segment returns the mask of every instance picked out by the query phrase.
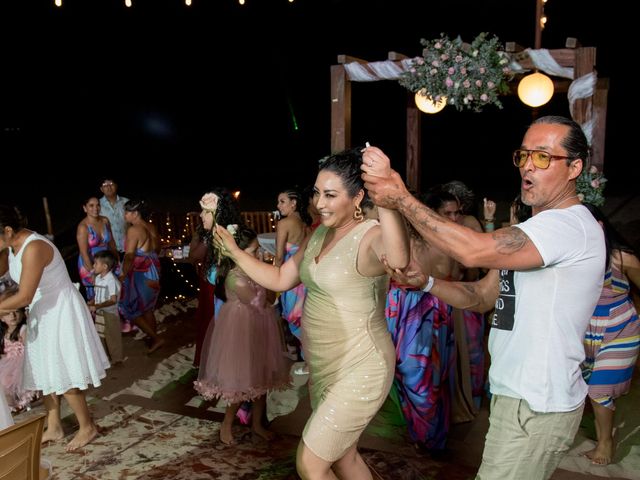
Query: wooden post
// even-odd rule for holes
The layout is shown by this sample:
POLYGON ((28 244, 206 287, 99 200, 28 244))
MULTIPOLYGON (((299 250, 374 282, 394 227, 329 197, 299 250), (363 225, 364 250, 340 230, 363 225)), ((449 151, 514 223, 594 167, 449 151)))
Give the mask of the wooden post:
POLYGON ((337 153, 351 147, 351 82, 347 77, 346 71, 344 65, 331 65, 331 153, 337 153))
POLYGON ((406 157, 406 179, 407 187, 412 191, 417 193, 420 192, 421 182, 421 125, 422 113, 416 106, 413 93, 408 92, 407 97, 407 118, 406 157))
POLYGON ((609 79, 602 78, 598 80, 596 90, 593 99, 593 110, 596 120, 592 130, 592 141, 591 164, 597 167, 601 171, 603 170, 604 160, 605 136, 607 108, 607 100, 609 85, 609 79))
POLYGON ((53 232, 52 223, 47 197, 43 197, 43 205, 45 214, 47 229, 47 233, 50 238, 53 238, 53 232))

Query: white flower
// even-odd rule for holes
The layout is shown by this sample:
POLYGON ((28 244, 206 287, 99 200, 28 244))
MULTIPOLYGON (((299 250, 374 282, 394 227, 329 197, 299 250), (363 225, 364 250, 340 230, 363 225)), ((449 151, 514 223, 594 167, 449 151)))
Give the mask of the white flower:
POLYGON ((216 194, 212 193, 206 193, 200 200, 199 202, 202 209, 209 211, 215 214, 219 198, 216 194))
POLYGON ((231 234, 231 235, 235 236, 237 232, 238 228, 238 224, 230 224, 226 226, 226 228, 231 234))

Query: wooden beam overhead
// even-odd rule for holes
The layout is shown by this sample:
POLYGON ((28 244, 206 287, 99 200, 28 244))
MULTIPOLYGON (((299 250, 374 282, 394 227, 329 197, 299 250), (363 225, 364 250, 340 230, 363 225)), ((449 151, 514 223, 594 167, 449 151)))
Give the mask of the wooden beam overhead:
POLYGON ((337 63, 340 64, 344 64, 356 62, 358 63, 365 64, 370 63, 366 60, 365 60, 355 57, 342 54, 341 54, 337 56, 337 63))
POLYGON ((410 58, 406 55, 393 51, 389 51, 387 57, 388 60, 394 61, 398 61, 410 58))

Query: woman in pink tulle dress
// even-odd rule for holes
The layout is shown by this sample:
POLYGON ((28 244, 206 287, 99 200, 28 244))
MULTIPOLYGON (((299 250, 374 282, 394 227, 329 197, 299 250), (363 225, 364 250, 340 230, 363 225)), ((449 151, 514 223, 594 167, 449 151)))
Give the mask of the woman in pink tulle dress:
MULTIPOLYGON (((8 405, 14 413, 27 407, 38 392, 23 389, 23 375, 24 353, 25 349, 24 342, 26 335, 26 316, 23 308, 12 312, 0 315, 0 384, 3 388, 8 405)), ((0 300, 15 293, 15 291, 8 291, 0 295, 0 300)))
MULTIPOLYGON (((266 299, 266 290, 254 282, 230 260, 224 258, 218 268, 216 294, 220 293, 223 282, 226 301, 216 316, 215 329, 213 322, 208 328, 203 344, 198 380, 194 383, 196 389, 207 401, 222 397, 228 404, 220 430, 220 441, 226 445, 236 444, 232 432, 233 420, 240 405, 246 401, 252 401, 252 432, 268 441, 273 436, 261 423, 265 408, 267 391, 285 389, 290 383, 288 362, 282 354, 283 347, 279 331, 278 317, 274 308, 266 299)), ((244 226, 238 226, 234 236, 239 246, 254 257, 259 249, 256 232, 244 226)), ((212 216, 203 209, 203 225, 210 230, 213 226, 212 216)))

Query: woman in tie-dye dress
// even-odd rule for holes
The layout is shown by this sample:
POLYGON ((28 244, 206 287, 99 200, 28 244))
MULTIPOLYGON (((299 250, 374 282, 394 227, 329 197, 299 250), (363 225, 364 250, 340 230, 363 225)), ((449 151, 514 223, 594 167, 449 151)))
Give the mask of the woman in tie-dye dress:
POLYGON ((79 250, 78 261, 78 269, 80 278, 82 283, 85 288, 87 300, 92 300, 94 297, 93 259, 95 254, 100 251, 109 250, 115 255, 115 259, 119 257, 112 234, 109 221, 106 217, 100 215, 100 203, 97 197, 89 197, 82 207, 87 216, 77 225, 76 238, 79 250))
MULTIPOLYGON (((277 207, 281 217, 276 228, 276 253, 274 264, 280 266, 297 252, 308 233, 311 220, 302 194, 294 189, 289 189, 279 193, 277 207)), ((300 324, 306 292, 305 286, 301 283, 292 289, 281 293, 279 299, 281 307, 281 316, 288 322, 291 333, 299 339, 301 335, 300 324)))
POLYGON ((125 242, 125 254, 120 279, 122 283, 122 296, 118 304, 120 313, 123 318, 134 323, 146 334, 152 339, 148 350, 148 354, 161 347, 166 342, 157 334, 157 327, 154 311, 160 290, 160 264, 158 255, 159 245, 159 237, 155 226, 147 221, 149 213, 148 206, 144 200, 129 200, 125 205, 125 218, 130 225, 127 231, 125 242))
POLYGON ((583 365, 583 374, 589 388, 588 393, 594 412, 598 440, 595 448, 584 454, 596 464, 605 465, 611 462, 615 451, 613 437, 614 415, 615 410, 614 399, 628 392, 640 346, 640 322, 630 294, 632 283, 636 288, 640 287, 640 261, 631 248, 627 245, 597 208, 587 204, 586 205, 604 229, 607 249, 607 268, 602 292, 586 333, 585 340, 586 359, 583 365))

